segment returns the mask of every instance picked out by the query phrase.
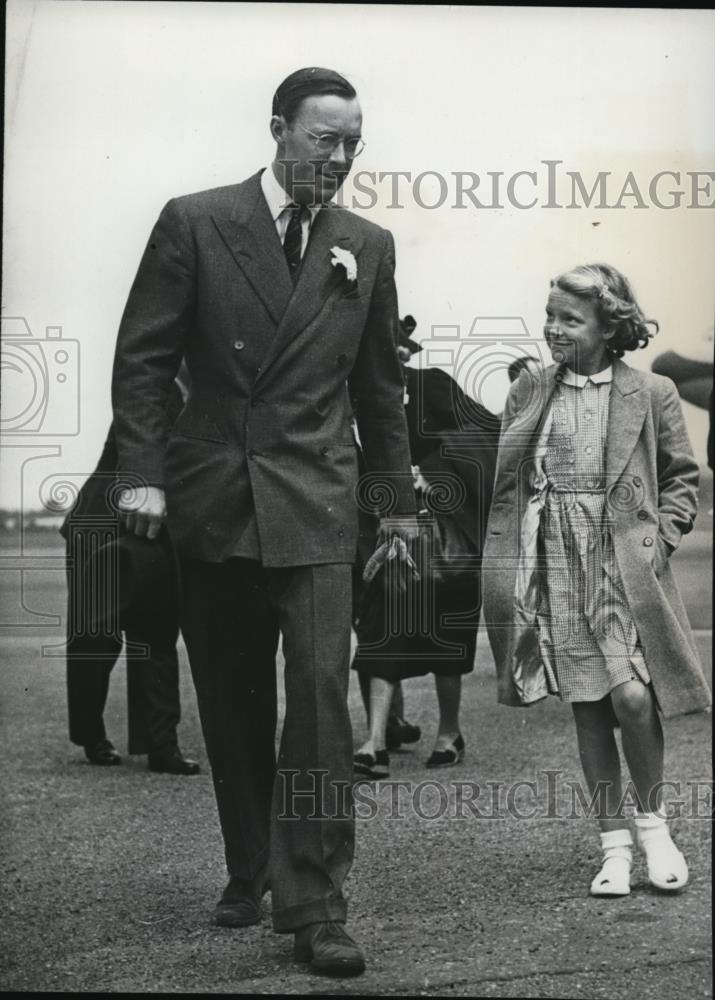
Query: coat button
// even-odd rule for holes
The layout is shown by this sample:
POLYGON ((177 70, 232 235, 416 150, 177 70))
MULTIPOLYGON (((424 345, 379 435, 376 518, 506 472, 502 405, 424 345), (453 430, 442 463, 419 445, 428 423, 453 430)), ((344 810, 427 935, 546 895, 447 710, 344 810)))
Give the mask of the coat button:
POLYGON ((344 537, 345 532, 344 531, 343 529, 339 529, 338 532, 339 537, 344 537))
POLYGON ((337 359, 340 364, 344 364, 346 363, 348 359, 346 354, 343 353, 339 355, 337 359))
POLYGON ((244 342, 240 340, 236 340, 233 345, 234 349, 238 351, 239 351, 243 350, 245 346, 244 342))
POLYGON ((643 484, 640 478, 636 476, 636 477, 633 478, 633 485, 637 487, 639 487, 643 484))
POLYGON ((250 451, 249 449, 248 455, 249 459, 253 459, 257 456, 255 450, 251 449, 250 451))
POLYGON ((646 536, 643 541, 643 545, 647 547, 651 547, 653 544, 653 538, 649 536, 646 536))
POLYGON ((647 512, 644 510, 639 510, 637 515, 640 520, 646 520, 648 516, 647 512))
POLYGON ((321 449, 321 454, 324 456, 328 454, 329 450, 328 446, 322 446, 321 449))

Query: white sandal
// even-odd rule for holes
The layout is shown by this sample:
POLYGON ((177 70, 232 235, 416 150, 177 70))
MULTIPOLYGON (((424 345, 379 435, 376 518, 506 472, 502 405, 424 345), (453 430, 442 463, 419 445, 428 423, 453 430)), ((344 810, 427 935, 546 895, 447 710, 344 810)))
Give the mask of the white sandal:
POLYGON ((635 820, 638 845, 645 852, 650 884, 661 891, 671 892, 679 890, 687 884, 689 875, 686 860, 671 838, 665 818, 656 813, 637 816, 635 820))
POLYGON ((601 832, 601 842, 604 860, 601 869, 592 882, 590 888, 590 895, 601 897, 618 897, 630 894, 630 877, 632 858, 632 838, 629 829, 601 832))

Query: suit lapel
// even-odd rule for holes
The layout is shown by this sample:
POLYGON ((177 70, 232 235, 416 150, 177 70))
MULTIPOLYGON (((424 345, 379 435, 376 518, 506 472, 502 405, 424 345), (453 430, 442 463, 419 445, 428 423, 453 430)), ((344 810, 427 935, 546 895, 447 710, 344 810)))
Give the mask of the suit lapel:
POLYGON ((212 215, 213 222, 236 263, 245 275, 271 316, 276 325, 280 324, 294 290, 281 244, 274 223, 260 187, 260 173, 243 184, 230 215, 212 215))
POLYGON ((642 391, 642 385, 636 373, 618 358, 613 361, 613 384, 610 396, 608 422, 606 458, 606 477, 608 485, 615 482, 624 470, 632 454, 641 431, 649 403, 648 393, 642 391))
POLYGON ((331 297, 347 287, 345 270, 342 266, 334 267, 331 263, 331 247, 337 246, 350 251, 356 259, 363 244, 362 239, 351 232, 350 219, 348 214, 335 207, 324 207, 317 215, 312 225, 307 247, 293 291, 267 354, 259 380, 264 378, 269 368, 289 342, 297 336, 320 312, 331 297))

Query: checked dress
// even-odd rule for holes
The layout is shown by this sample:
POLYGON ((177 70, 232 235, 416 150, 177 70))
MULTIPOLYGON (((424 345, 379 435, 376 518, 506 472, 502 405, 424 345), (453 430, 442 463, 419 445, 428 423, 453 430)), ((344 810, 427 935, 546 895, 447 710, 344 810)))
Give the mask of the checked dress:
POLYGON ((629 608, 614 553, 608 491, 605 479, 605 458, 611 378, 610 368, 591 379, 568 371, 555 391, 537 454, 537 487, 541 493, 541 516, 537 542, 539 579, 536 613, 541 659, 563 701, 595 701, 604 698, 615 686, 633 679, 650 682, 635 623, 629 608))

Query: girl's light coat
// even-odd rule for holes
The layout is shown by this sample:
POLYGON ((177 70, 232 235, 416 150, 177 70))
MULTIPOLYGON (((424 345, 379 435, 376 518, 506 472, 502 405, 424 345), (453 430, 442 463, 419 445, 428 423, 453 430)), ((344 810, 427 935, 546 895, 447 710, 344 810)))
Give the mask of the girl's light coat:
MULTIPOLYGON (((616 557, 660 708, 666 717, 705 710, 712 701, 701 667, 687 615, 666 555, 677 548, 683 535, 692 529, 695 516, 699 471, 689 441, 676 388, 670 379, 630 368, 622 360, 614 359, 607 434, 605 481, 608 508, 613 519, 616 557)), ((537 373, 524 372, 511 388, 504 414, 495 485, 482 566, 485 619, 497 669, 499 702, 511 705, 521 705, 511 675, 515 631, 513 615, 521 519, 529 497, 534 447, 562 369, 555 365, 537 373)))

